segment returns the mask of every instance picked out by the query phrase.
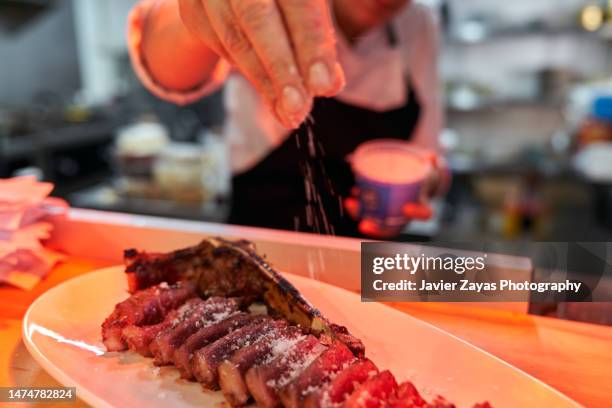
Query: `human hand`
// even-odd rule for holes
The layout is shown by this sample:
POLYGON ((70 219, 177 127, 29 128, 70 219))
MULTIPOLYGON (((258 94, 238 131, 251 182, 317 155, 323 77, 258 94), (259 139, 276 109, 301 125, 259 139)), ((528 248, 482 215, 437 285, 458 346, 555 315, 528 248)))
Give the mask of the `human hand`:
POLYGON ((217 54, 235 65, 256 88, 284 126, 291 128, 297 128, 311 111, 313 96, 333 96, 341 90, 344 84, 343 71, 337 61, 334 32, 327 0, 179 0, 181 17, 187 28, 217 54))

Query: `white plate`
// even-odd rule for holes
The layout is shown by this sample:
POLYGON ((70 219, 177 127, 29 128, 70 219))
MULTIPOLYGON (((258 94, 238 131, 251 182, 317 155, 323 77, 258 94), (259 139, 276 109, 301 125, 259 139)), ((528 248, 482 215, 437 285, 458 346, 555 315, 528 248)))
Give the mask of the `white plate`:
MULTIPOLYGON (((172 367, 155 368, 150 361, 131 352, 119 353, 105 353, 100 338, 100 324, 111 312, 115 304, 127 297, 125 276, 122 267, 114 267, 93 272, 70 280, 45 293, 32 304, 23 321, 25 345, 38 363, 62 384, 77 387, 77 396, 95 407, 192 407, 214 406, 223 401, 221 393, 203 391, 199 385, 178 379, 178 375, 172 367)), ((348 327, 352 333, 364 341, 367 354, 380 368, 390 369, 399 380, 411 379, 427 397, 439 393, 463 408, 487 400, 495 407, 576 407, 576 403, 550 387, 496 358, 428 324, 386 306, 374 303, 362 303, 358 295, 320 282, 292 275, 287 276, 306 297, 333 321, 348 327)))

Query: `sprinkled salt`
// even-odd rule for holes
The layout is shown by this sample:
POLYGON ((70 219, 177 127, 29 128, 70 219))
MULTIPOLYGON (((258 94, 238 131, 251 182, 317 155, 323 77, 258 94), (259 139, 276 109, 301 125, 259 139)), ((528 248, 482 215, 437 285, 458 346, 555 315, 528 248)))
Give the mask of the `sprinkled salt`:
POLYGON ((321 387, 320 385, 310 385, 301 392, 302 396, 304 396, 304 397, 314 392, 318 391, 321 387))
POLYGON ((294 380, 300 374, 321 354, 322 350, 316 350, 309 353, 304 357, 298 357, 297 361, 292 361, 289 365, 289 369, 285 373, 285 374, 276 380, 275 387, 280 388, 294 380))
POLYGON ((322 396, 320 400, 320 405, 323 407, 332 407, 338 404, 332 403, 328 392, 326 391, 325 391, 322 396))
MULTIPOLYGON (((302 335, 295 338, 277 338, 273 340, 270 346, 270 352, 266 359, 261 364, 268 364, 277 357, 288 352, 292 348, 300 341, 306 337, 302 335)), ((280 361, 283 363, 287 360, 287 355, 283 355, 280 361)))
POLYGON ((363 391, 365 392, 362 392, 356 402, 358 406, 364 407, 367 406, 367 402, 371 399, 371 396, 368 391, 363 391))
POLYGON ((228 318, 238 313, 238 312, 231 310, 226 310, 217 313, 213 313, 211 316, 210 320, 211 324, 217 323, 227 319, 228 318))

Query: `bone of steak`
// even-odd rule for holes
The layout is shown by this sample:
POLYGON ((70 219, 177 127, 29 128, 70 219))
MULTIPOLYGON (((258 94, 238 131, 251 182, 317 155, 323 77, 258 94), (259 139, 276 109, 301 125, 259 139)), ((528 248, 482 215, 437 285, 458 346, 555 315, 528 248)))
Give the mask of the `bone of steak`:
POLYGON ((114 310, 102 325, 102 339, 108 351, 118 351, 125 350, 127 346, 122 334, 124 328, 131 325, 140 326, 153 325, 161 322, 167 313, 179 306, 189 299, 196 296, 196 285, 191 282, 181 282, 170 286, 164 282, 134 294, 124 301, 116 305, 114 310))
POLYGON ((176 349, 186 341, 188 337, 202 328, 208 326, 232 315, 238 312, 239 306, 239 302, 235 299, 231 299, 216 297, 208 299, 202 303, 187 316, 183 321, 179 322, 171 328, 159 334, 150 344, 150 349, 155 359, 154 361, 156 365, 166 365, 172 363, 176 349))
POLYGON ((191 363, 194 353, 198 350, 210 344, 220 338, 246 325, 252 321, 253 316, 240 312, 228 318, 200 329, 189 337, 180 347, 175 350, 173 362, 181 374, 181 377, 185 379, 194 379, 191 363))
POLYGON ((185 280, 197 283, 203 296, 243 296, 264 300, 274 317, 283 317, 291 322, 307 328, 315 335, 325 333, 345 343, 356 356, 362 356, 365 349, 361 341, 350 334, 346 328, 332 323, 307 301, 301 295, 294 286, 285 279, 257 254, 253 244, 245 240, 231 241, 220 238, 206 238, 199 245, 164 254, 150 254, 132 249, 126 250, 124 256, 130 289, 134 291, 145 288, 163 280, 171 282, 185 280))
POLYGON ((355 359, 354 356, 347 346, 340 342, 335 341, 294 380, 278 391, 284 408, 298 408, 302 406, 304 398, 317 387, 320 387, 329 381, 332 375, 338 372, 355 359))
POLYGON ((239 349, 256 341, 271 329, 271 317, 260 315, 253 317, 250 323, 242 327, 219 339, 205 347, 200 349, 194 353, 191 364, 193 374, 197 381, 206 389, 218 389, 218 374, 217 370, 221 362, 231 357, 239 349))
POLYGON ((387 369, 361 384, 346 400, 342 407, 349 408, 375 408, 384 407, 386 401, 395 391, 397 387, 397 383, 393 375, 387 369))
POLYGON ((250 369, 246 372, 245 379, 249 391, 259 406, 263 408, 270 408, 279 407, 281 403, 277 390, 291 381, 301 373, 305 367, 326 349, 315 336, 309 335, 307 337, 298 341, 282 342, 275 346, 274 358, 270 361, 264 361, 259 365, 250 369))
POLYGON ((249 401, 250 395, 244 376, 248 369, 259 364, 270 356, 275 345, 279 342, 287 342, 296 339, 302 335, 302 331, 298 328, 294 326, 287 327, 286 321, 280 320, 274 321, 274 328, 260 339, 256 342, 239 350, 229 359, 221 363, 218 368, 219 382, 223 393, 228 403, 233 406, 240 406, 245 405, 249 401))

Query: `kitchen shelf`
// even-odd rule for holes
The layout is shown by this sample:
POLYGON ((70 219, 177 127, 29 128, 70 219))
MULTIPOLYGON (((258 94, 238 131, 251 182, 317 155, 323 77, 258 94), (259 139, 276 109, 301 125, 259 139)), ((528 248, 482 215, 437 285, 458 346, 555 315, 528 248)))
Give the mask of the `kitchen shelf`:
POLYGON ((445 109, 447 113, 455 114, 486 113, 494 111, 500 111, 510 109, 529 109, 550 111, 551 110, 561 110, 561 103, 552 101, 538 100, 531 98, 517 99, 508 99, 498 100, 484 99, 476 104, 476 105, 464 108, 446 101, 445 109))
POLYGON ((102 121, 92 123, 68 125, 68 126, 47 129, 32 133, 16 136, 4 137, 0 145, 0 157, 9 160, 16 160, 31 157, 42 151, 54 151, 65 147, 74 148, 96 142, 107 140, 111 140, 118 125, 117 123, 110 121, 102 121))
POLYGON ((73 206, 98 210, 137 214, 213 222, 226 222, 229 212, 230 202, 210 202, 201 204, 181 203, 169 200, 125 196, 119 193, 108 183, 103 183, 73 193, 67 196, 69 201, 73 206))
POLYGON ((499 41, 508 41, 521 40, 539 37, 582 37, 591 40, 610 41, 612 39, 606 30, 595 32, 589 32, 578 28, 568 29, 552 29, 546 28, 544 29, 512 29, 496 31, 485 34, 480 38, 472 40, 470 39, 464 39, 456 35, 451 34, 447 34, 445 38, 445 45, 456 46, 470 46, 482 44, 486 44, 499 41))

